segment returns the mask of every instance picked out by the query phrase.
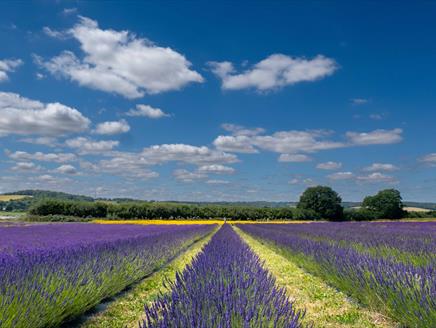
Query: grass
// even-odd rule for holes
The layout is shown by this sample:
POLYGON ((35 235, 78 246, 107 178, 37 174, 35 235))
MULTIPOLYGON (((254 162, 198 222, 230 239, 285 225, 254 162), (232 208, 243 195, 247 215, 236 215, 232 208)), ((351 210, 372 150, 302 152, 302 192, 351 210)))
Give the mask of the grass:
POLYGON ((27 212, 14 212, 4 211, 0 211, 0 217, 2 216, 7 217, 11 217, 11 218, 15 217, 19 217, 25 214, 27 212))
POLYGON ((276 277, 278 286, 285 287, 291 298, 295 300, 295 304, 298 309, 306 308, 307 312, 304 321, 308 323, 312 322, 315 327, 333 327, 337 328, 346 327, 364 328, 373 327, 381 327, 385 328, 398 326, 382 315, 360 306, 351 300, 343 293, 329 286, 320 278, 310 274, 303 270, 295 263, 282 255, 279 249, 274 246, 265 244, 257 240, 243 232, 236 227, 235 229, 251 247, 255 253, 265 261, 265 267, 276 277))
POLYGON ((17 200, 30 197, 32 196, 22 195, 0 195, 0 201, 6 201, 17 200))
POLYGON ((148 303, 151 304, 161 293, 166 291, 164 284, 165 281, 173 281, 177 271, 182 271, 187 264, 188 264, 210 239, 218 228, 212 232, 212 233, 195 243, 175 259, 169 263, 163 268, 137 284, 130 290, 110 303, 105 310, 92 316, 78 327, 83 328, 99 328, 103 327, 120 328, 138 328, 138 322, 142 319, 144 313, 144 304, 148 303))

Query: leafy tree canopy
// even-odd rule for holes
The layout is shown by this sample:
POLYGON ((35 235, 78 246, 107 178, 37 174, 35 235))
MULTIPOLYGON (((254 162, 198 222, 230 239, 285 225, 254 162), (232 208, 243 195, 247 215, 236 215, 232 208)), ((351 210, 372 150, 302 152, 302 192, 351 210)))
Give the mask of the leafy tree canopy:
POLYGON ((362 206, 376 213, 378 217, 382 218, 391 219, 398 219, 402 218, 404 214, 403 207, 402 199, 401 195, 399 191, 395 189, 386 189, 379 192, 373 196, 367 196, 364 200, 362 206))
POLYGON ((342 200, 338 193, 331 188, 327 186, 316 186, 307 188, 300 198, 300 200, 297 207, 301 209, 314 211, 319 214, 321 218, 325 219, 334 220, 343 220, 343 208, 341 204, 342 200))

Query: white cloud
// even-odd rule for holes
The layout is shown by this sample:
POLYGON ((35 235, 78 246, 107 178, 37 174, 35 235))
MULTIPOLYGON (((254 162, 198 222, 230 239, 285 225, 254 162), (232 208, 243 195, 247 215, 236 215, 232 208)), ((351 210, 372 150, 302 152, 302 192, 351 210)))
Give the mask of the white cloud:
POLYGON ((289 181, 288 182, 289 184, 294 185, 301 183, 299 182, 301 181, 297 178, 294 178, 289 181))
POLYGON ((300 152, 314 152, 322 150, 333 149, 344 147, 344 144, 340 142, 325 140, 325 139, 330 133, 327 131, 318 130, 310 131, 302 131, 292 130, 290 131, 285 131, 277 132, 271 135, 265 136, 257 136, 252 138, 252 143, 261 149, 280 153, 289 154, 300 152))
POLYGON ((129 132, 130 128, 129 124, 124 120, 119 120, 121 121, 113 121, 105 122, 98 124, 95 130, 95 133, 102 135, 112 135, 124 133, 129 132))
POLYGON ((55 171, 58 173, 72 175, 74 175, 78 173, 76 168, 74 166, 70 165, 66 164, 68 165, 62 165, 58 167, 55 171))
POLYGON ((230 183, 230 182, 226 180, 222 180, 212 179, 211 180, 207 180, 206 182, 207 184, 218 185, 225 185, 230 183))
POLYGON ((338 169, 342 167, 342 163, 338 162, 328 161, 329 162, 319 163, 316 167, 316 168, 326 170, 334 170, 338 169))
POLYGON ((4 60, 0 60, 0 82, 8 80, 8 73, 10 72, 14 72, 16 68, 23 64, 22 60, 18 59, 6 59, 4 60))
POLYGON ((265 133, 265 129, 257 127, 258 128, 246 128, 240 125, 233 124, 229 123, 225 123, 220 126, 224 129, 229 132, 234 136, 253 136, 261 134, 265 133))
POLYGON ((421 158, 419 161, 432 166, 436 165, 436 153, 430 153, 421 158))
POLYGON ((68 15, 76 13, 78 10, 78 9, 74 7, 72 8, 64 8, 63 13, 63 14, 68 15))
POLYGON ((56 138, 48 137, 39 137, 35 138, 24 138, 17 141, 19 141, 24 143, 28 143, 32 144, 48 146, 49 147, 53 147, 57 146, 57 140, 56 138))
POLYGON ((235 90, 250 88, 254 88, 260 91, 266 91, 281 88, 285 86, 307 81, 316 81, 332 74, 338 67, 335 60, 319 55, 310 60, 303 57, 292 57, 281 54, 273 54, 242 73, 236 73, 233 64, 229 62, 209 62, 212 72, 222 80, 222 89, 235 90))
POLYGON ((370 114, 369 117, 370 119, 375 120, 381 120, 385 117, 384 116, 383 114, 370 114))
POLYGON ((68 34, 64 32, 59 31, 51 29, 50 27, 45 26, 44 28, 43 26, 43 31, 47 36, 58 39, 66 39, 68 36, 68 34))
POLYGON ((235 155, 220 151, 212 150, 205 146, 200 147, 183 144, 163 144, 161 145, 156 145, 145 148, 143 150, 139 155, 139 157, 149 164, 158 164, 171 161, 176 161, 199 165, 235 163, 239 161, 235 155))
POLYGON ((46 184, 51 184, 56 186, 61 185, 67 183, 71 183, 72 180, 67 178, 60 179, 51 175, 47 174, 43 174, 45 175, 34 177, 30 180, 37 182, 37 184, 44 186, 46 184))
POLYGON ((130 109, 126 114, 126 115, 135 117, 138 116, 147 117, 153 119, 158 119, 164 117, 169 117, 170 115, 164 112, 160 109, 158 108, 154 108, 148 105, 138 104, 137 106, 136 104, 136 109, 130 109))
POLYGON ((204 174, 199 172, 191 172, 187 170, 183 169, 178 169, 174 171, 173 172, 173 176, 178 180, 184 182, 192 182, 196 180, 200 180, 208 177, 204 174))
POLYGON ((43 62, 39 57, 37 61, 50 72, 70 79, 84 86, 103 91, 119 94, 130 99, 142 97, 145 93, 154 94, 172 90, 178 90, 192 82, 203 82, 203 77, 198 73, 190 69, 191 63, 181 54, 168 47, 160 47, 147 40, 138 37, 127 31, 117 31, 110 29, 104 30, 99 28, 97 22, 85 17, 80 17, 80 22, 67 32, 79 42, 84 55, 83 59, 77 58, 75 54, 69 51, 65 51, 47 62, 43 62))
POLYGON ((21 161, 39 161, 52 162, 61 163, 75 161, 77 158, 75 154, 69 153, 44 153, 40 152, 30 153, 22 151, 17 151, 12 153, 6 150, 6 155, 10 158, 14 160, 21 161))
POLYGON ((361 105, 365 104, 369 102, 369 100, 365 98, 354 98, 352 99, 351 100, 352 104, 355 105, 361 105))
POLYGON ((278 161, 281 162, 307 162, 312 160, 312 158, 306 155, 302 154, 281 154, 279 157, 278 161))
POLYGON ((388 130, 380 129, 369 132, 357 133, 359 132, 347 132, 346 135, 350 142, 354 145, 364 145, 387 144, 391 144, 398 143, 402 141, 402 135, 403 129, 397 128, 392 130, 388 130))
POLYGON ((394 177, 380 173, 381 172, 375 172, 368 175, 362 176, 358 176, 357 179, 359 182, 368 183, 396 183, 398 182, 394 177))
POLYGON ((0 136, 12 134, 27 135, 59 136, 67 134, 81 132, 87 129, 90 123, 89 119, 85 117, 77 110, 59 103, 52 103, 44 104, 40 102, 26 98, 14 93, 0 92, 0 136))
POLYGON ((237 153, 256 153, 263 150, 280 153, 279 161, 307 161, 311 159, 306 155, 300 153, 312 153, 324 150, 335 149, 349 147, 380 144, 389 144, 396 143, 402 140, 402 129, 384 130, 376 130, 362 133, 358 132, 346 132, 346 141, 341 141, 331 140, 332 131, 322 130, 311 130, 301 131, 297 130, 283 131, 276 132, 270 135, 263 135, 264 130, 259 128, 254 129, 244 129, 243 127, 230 125, 225 128, 236 135, 218 136, 213 143, 216 148, 223 151, 237 153))
POLYGON ((79 138, 69 139, 65 142, 68 147, 77 149, 80 153, 84 154, 101 153, 107 152, 111 150, 119 145, 119 141, 109 140, 96 141, 83 137, 77 137, 79 138))
POLYGON ((215 139, 213 143, 217 149, 224 151, 242 153, 257 153, 258 151, 253 146, 251 137, 238 135, 239 136, 219 136, 215 139))
POLYGON ((137 179, 146 180, 160 176, 158 173, 151 170, 147 167, 150 163, 145 162, 138 154, 130 153, 115 152, 115 153, 111 159, 106 159, 102 160, 95 164, 90 162, 82 161, 80 164, 83 169, 88 170, 99 173, 109 173, 112 175, 117 175, 125 177, 131 179, 137 179))
POLYGON ((373 164, 369 166, 364 168, 363 170, 367 172, 377 172, 383 171, 390 172, 398 170, 398 167, 392 164, 386 163, 373 163, 373 164))
POLYGON ((42 168, 34 163, 32 162, 17 162, 12 168, 12 170, 17 171, 23 171, 36 172, 41 170, 42 168))
POLYGON ((233 174, 235 171, 235 169, 231 167, 226 166, 219 164, 211 164, 209 165, 204 165, 199 167, 198 171, 202 173, 206 173, 225 174, 233 174))
POLYGON ((351 172, 339 172, 328 175, 327 177, 332 180, 347 180, 352 179, 354 178, 354 174, 351 172))

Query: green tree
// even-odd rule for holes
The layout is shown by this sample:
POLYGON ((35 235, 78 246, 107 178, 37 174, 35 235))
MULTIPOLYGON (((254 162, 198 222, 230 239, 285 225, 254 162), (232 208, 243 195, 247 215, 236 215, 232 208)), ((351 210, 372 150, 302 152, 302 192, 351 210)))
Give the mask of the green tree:
POLYGON ((376 213, 378 218, 395 219, 399 219, 403 217, 404 213, 402 199, 401 195, 399 191, 395 189, 386 189, 378 192, 375 196, 367 196, 364 200, 362 206, 376 213))
POLYGON ((322 219, 335 220, 343 220, 343 208, 341 205, 342 199, 332 188, 325 186, 308 187, 300 198, 297 208, 304 210, 310 210, 316 212, 322 219))

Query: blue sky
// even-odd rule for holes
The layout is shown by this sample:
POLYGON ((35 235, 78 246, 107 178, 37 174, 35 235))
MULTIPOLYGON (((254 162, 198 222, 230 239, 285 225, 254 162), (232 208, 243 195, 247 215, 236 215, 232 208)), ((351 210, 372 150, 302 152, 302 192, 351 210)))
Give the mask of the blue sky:
POLYGON ((37 1, 32 3, 4 2, 0 4, 0 153, 0 192, 32 188, 48 189, 107 197, 128 197, 163 200, 244 201, 254 200, 295 201, 307 186, 320 184, 333 186, 345 200, 358 200, 383 188, 398 188, 406 200, 431 201, 436 200, 435 77, 436 44, 434 40, 436 3, 413 4, 362 2, 350 5, 345 2, 247 2, 211 4, 192 2, 143 3, 137 2, 63 2, 37 1))

